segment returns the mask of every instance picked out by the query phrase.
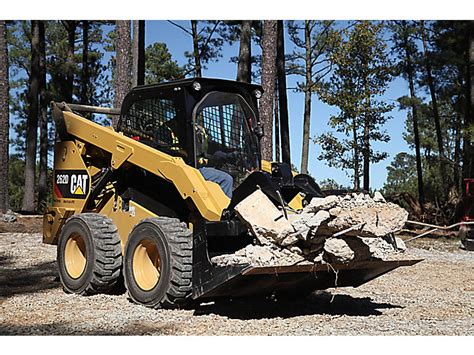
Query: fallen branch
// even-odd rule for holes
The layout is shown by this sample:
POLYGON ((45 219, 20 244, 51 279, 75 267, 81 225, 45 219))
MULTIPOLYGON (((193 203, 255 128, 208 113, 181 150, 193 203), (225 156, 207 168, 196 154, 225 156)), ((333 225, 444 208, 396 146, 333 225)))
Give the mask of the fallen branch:
POLYGON ((452 229, 461 225, 474 225, 474 221, 468 222, 460 222, 453 224, 449 226, 439 226, 413 221, 407 221, 407 223, 411 223, 412 224, 426 226, 434 228, 414 237, 408 239, 404 241, 405 243, 423 237, 432 233, 439 230, 448 230, 452 229))

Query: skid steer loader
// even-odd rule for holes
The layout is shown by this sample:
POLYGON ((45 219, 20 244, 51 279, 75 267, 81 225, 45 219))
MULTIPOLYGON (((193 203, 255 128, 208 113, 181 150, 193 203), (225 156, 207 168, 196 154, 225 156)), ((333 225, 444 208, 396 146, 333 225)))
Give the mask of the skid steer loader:
POLYGON ((411 265, 418 261, 368 261, 337 265, 306 265, 259 267, 243 264, 221 267, 212 264, 209 257, 235 251, 252 242, 248 228, 238 219, 233 209, 242 200, 257 189, 261 189, 276 206, 299 208, 312 197, 321 196, 321 190, 312 178, 304 174, 294 175, 286 164, 262 162, 260 154, 260 139, 264 133, 259 119, 257 104, 263 90, 260 86, 223 80, 200 78, 136 87, 127 94, 119 110, 52 102, 52 109, 58 137, 55 147, 53 193, 53 203, 44 213, 44 243, 57 245, 57 257, 60 279, 65 291, 80 294, 107 293, 123 281, 130 298, 137 303, 151 307, 178 307, 197 300, 269 295, 276 292, 296 295, 330 287, 358 286, 400 266, 411 265), (233 181, 232 199, 228 197, 217 183, 205 180, 200 171, 201 166, 229 173, 233 181), (98 125, 77 112, 91 112, 121 115, 117 129, 98 125))

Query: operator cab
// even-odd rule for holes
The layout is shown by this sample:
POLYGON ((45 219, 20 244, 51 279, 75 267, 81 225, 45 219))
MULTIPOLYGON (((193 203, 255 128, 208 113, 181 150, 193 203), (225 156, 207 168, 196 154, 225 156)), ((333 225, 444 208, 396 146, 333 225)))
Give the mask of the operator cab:
POLYGON ((261 86, 218 79, 197 78, 136 87, 130 91, 123 101, 118 129, 127 136, 173 156, 181 157, 188 164, 196 168, 205 167, 213 167, 232 175, 235 189, 252 171, 260 169, 260 153, 257 133, 262 132, 258 117, 257 98, 262 94, 261 86))

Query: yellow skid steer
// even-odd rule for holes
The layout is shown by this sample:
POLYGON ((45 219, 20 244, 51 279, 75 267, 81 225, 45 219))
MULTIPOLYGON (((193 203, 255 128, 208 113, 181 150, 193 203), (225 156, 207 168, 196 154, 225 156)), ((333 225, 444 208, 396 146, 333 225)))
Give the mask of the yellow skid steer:
POLYGON ((210 258, 216 255, 233 252, 251 243, 253 239, 248 229, 236 216, 234 207, 257 189, 261 189, 276 206, 298 208, 313 197, 321 196, 321 190, 312 178, 305 174, 294 175, 286 164, 262 162, 260 154, 260 140, 264 133, 258 114, 258 99, 262 93, 261 86, 224 80, 199 78, 135 87, 127 94, 119 110, 62 103, 51 103, 58 139, 55 145, 54 164, 53 201, 44 214, 43 242, 57 245, 57 259, 61 283, 67 292, 82 294, 109 292, 123 282, 132 301, 151 307, 178 307, 197 300, 269 295, 273 293, 298 294, 331 287, 338 286, 358 286, 400 266, 411 265, 417 261, 368 261, 345 264, 266 267, 255 267, 248 264, 238 264, 224 267, 212 264, 210 258), (93 112, 120 116, 117 129, 105 127, 83 117, 79 112, 93 112), (225 176, 232 185, 230 193, 212 177, 204 178, 204 169, 215 176, 225 176))

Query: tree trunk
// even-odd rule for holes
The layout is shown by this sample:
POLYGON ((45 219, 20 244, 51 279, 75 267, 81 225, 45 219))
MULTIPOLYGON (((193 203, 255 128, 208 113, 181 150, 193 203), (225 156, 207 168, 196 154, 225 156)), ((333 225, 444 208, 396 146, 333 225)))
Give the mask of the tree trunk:
POLYGON ((277 61, 277 67, 279 108, 281 148, 282 162, 287 163, 291 168, 290 140, 289 129, 289 122, 286 79, 285 62, 284 35, 284 24, 282 20, 278 20, 277 61))
POLYGON ((47 113, 48 101, 46 85, 46 59, 45 36, 45 21, 39 21, 40 51, 40 58, 39 62, 40 68, 39 94, 40 104, 40 114, 39 118, 40 134, 40 138, 39 140, 40 148, 38 194, 38 205, 40 208, 45 206, 48 192, 47 176, 48 168, 48 120, 47 113))
POLYGON ((311 33, 309 21, 305 21, 305 85, 304 92, 305 96, 304 101, 304 114, 303 133, 302 150, 301 169, 301 173, 306 174, 308 173, 309 147, 310 126, 311 112, 312 81, 312 66, 311 62, 312 56, 311 33))
MULTIPOLYGON (((424 194, 423 174, 422 169, 420 148, 420 144, 418 124, 418 114, 416 104, 413 103, 412 106, 413 129, 414 135, 415 149, 416 165, 417 174, 418 196, 421 205, 423 205, 425 201, 424 194)), ((409 83, 410 89, 410 95, 413 100, 415 97, 414 90, 413 79, 410 75, 409 83)))
POLYGON ((371 106, 370 99, 370 90, 368 86, 367 78, 364 78, 365 102, 364 123, 363 146, 362 153, 363 151, 363 190, 368 191, 370 190, 370 129, 371 123, 370 110, 371 106))
POLYGON ((372 121, 371 112, 371 95, 370 91, 368 73, 369 71, 367 58, 364 56, 363 63, 363 69, 366 75, 362 78, 364 89, 364 112, 363 117, 364 121, 362 154, 363 156, 363 190, 368 192, 370 189, 370 141, 371 119, 372 121))
POLYGON ((423 206, 425 201, 424 196, 424 191, 423 176, 421 161, 420 145, 418 125, 418 113, 416 101, 417 97, 415 92, 413 66, 411 57, 410 53, 408 49, 408 38, 404 38, 405 42, 405 51, 406 59, 407 75, 408 77, 411 102, 413 125, 414 139, 415 147, 416 167, 417 173, 418 195, 419 201, 421 206, 423 206))
POLYGON ((64 101, 72 104, 73 98, 74 72, 74 66, 75 58, 74 60, 75 44, 76 31, 77 25, 77 21, 63 21, 63 24, 67 32, 68 42, 67 50, 66 69, 66 81, 64 97, 64 101))
POLYGON ((439 166, 439 170, 442 182, 443 199, 446 200, 449 187, 448 186, 447 179, 446 162, 444 149, 439 111, 436 94, 434 81, 432 73, 431 63, 428 51, 426 38, 424 25, 424 21, 421 21, 421 34, 423 46, 425 68, 427 77, 427 81, 429 89, 432 102, 432 107, 436 133, 439 156, 440 161, 439 166))
POLYGON ((144 85, 145 75, 145 20, 134 20, 133 23, 133 70, 132 68, 133 76, 133 82, 131 86, 144 85))
POLYGON ((237 81, 251 83, 251 21, 246 20, 242 21, 241 28, 240 41, 239 54, 237 74, 237 81))
POLYGON ((6 26, 5 21, 0 21, 0 166, 2 167, 0 170, 0 213, 6 213, 9 207, 9 197, 8 183, 9 159, 9 89, 8 56, 6 26))
POLYGON ((267 20, 263 24, 262 47, 262 85, 264 92, 260 101, 260 118, 265 130, 265 133, 261 141, 262 159, 271 161, 273 157, 273 141, 272 137, 273 133, 273 109, 275 89, 276 69, 277 21, 267 20))
MULTIPOLYGON (((281 148, 280 143, 280 131, 279 110, 279 105, 278 90, 275 90, 274 101, 274 119, 275 125, 274 129, 275 135, 275 161, 277 162, 281 162, 280 157, 280 152, 281 148)), ((276 88, 278 84, 276 81, 276 88)))
POLYGON ((133 20, 132 22, 133 26, 132 45, 132 87, 134 87, 138 85, 138 73, 139 41, 139 20, 133 20))
POLYGON ((370 125, 369 118, 365 117, 364 122, 364 126, 363 149, 363 190, 368 191, 370 190, 370 137, 369 139, 370 133, 370 125))
POLYGON ((138 65, 137 69, 138 73, 137 78, 137 85, 144 85, 145 81, 145 59, 146 61, 145 54, 145 20, 139 20, 139 29, 138 36, 139 34, 138 45, 138 65))
POLYGON ((456 118, 454 135, 455 139, 454 150, 454 165, 453 174, 456 191, 460 192, 462 188, 462 180, 461 178, 462 174, 460 165, 461 159, 461 147, 462 121, 462 117, 459 110, 455 109, 456 114, 456 118))
POLYGON ((473 146, 474 138, 471 131, 474 130, 474 52, 474 21, 468 21, 466 25, 467 27, 465 41, 466 50, 465 51, 466 55, 465 60, 466 64, 465 77, 465 118, 463 144, 463 178, 474 178, 474 151, 473 146))
POLYGON ((468 24, 469 28, 468 34, 469 46, 469 55, 468 53, 469 61, 469 66, 468 73, 469 81, 467 84, 469 88, 470 92, 469 98, 470 96, 469 105, 468 109, 470 120, 470 127, 471 131, 470 142, 470 176, 474 178, 474 153, 472 150, 474 140, 472 134, 472 130, 474 130, 474 21, 470 20, 468 24))
POLYGON ((82 104, 90 104, 88 94, 89 80, 88 56, 89 58, 89 21, 84 19, 83 24, 83 38, 82 61, 82 72, 81 89, 80 100, 82 104))
POLYGON ((31 21, 31 29, 32 33, 31 40, 31 65, 29 82, 28 103, 29 109, 27 121, 26 144, 25 171, 25 184, 23 192, 22 211, 33 213, 36 210, 35 201, 36 167, 37 130, 38 128, 38 105, 40 66, 40 40, 39 21, 31 21))
POLYGON ((352 124, 353 144, 353 148, 354 154, 353 152, 354 178, 354 190, 359 192, 360 188, 360 172, 359 153, 359 149, 357 133, 357 125, 356 118, 352 118, 352 124))
POLYGON ((193 53, 195 64, 195 77, 202 77, 202 72, 200 56, 199 43, 199 38, 197 26, 197 21, 195 20, 191 20, 192 33, 193 43, 193 53))
MULTIPOLYGON (((116 20, 116 30, 115 47, 116 53, 115 84, 115 90, 114 107, 120 108, 124 98, 131 88, 131 52, 131 44, 130 21, 124 20, 116 20)), ((119 117, 114 115, 113 118, 113 126, 116 130, 119 117)))

